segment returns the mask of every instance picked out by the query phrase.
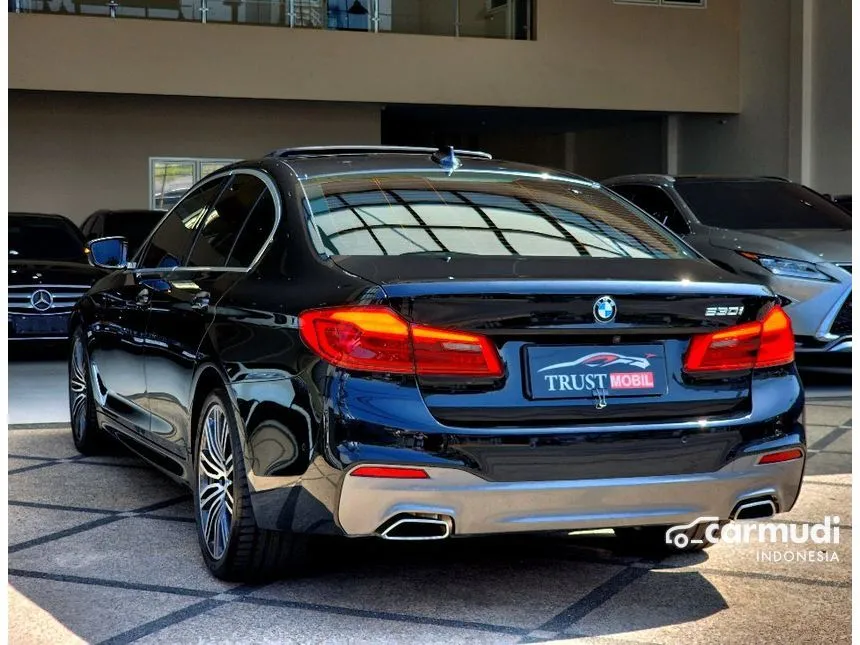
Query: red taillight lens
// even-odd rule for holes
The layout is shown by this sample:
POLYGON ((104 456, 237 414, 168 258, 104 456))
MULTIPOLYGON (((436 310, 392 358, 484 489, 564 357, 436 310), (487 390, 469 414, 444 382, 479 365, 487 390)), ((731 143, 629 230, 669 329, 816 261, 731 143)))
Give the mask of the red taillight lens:
POLYGON ((383 467, 361 466, 350 472, 350 476, 358 477, 381 478, 412 479, 427 479, 430 477, 425 470, 417 468, 399 467, 383 467))
POLYGON ((799 449, 791 449, 768 454, 763 456, 759 459, 758 464, 764 464, 779 463, 792 460, 795 460, 803 457, 803 452, 799 449))
POLYGON ((769 311, 762 322, 761 344, 756 363, 757 368, 776 366, 787 364, 793 362, 795 358, 795 341, 789 317, 781 307, 777 306, 769 311))
POLYGON ((685 372, 713 372, 736 371, 777 366, 791 363, 794 359, 794 338, 789 317, 779 306, 774 306, 766 315, 762 321, 747 323, 709 334, 693 337, 685 357, 684 368, 685 372))
POLYGON ((388 308, 373 306, 353 306, 310 310, 299 315, 300 335, 309 348, 322 358, 336 366, 354 370, 395 373, 414 373, 419 375, 444 376, 499 377, 504 373, 497 350, 488 339, 479 335, 411 324, 388 308))

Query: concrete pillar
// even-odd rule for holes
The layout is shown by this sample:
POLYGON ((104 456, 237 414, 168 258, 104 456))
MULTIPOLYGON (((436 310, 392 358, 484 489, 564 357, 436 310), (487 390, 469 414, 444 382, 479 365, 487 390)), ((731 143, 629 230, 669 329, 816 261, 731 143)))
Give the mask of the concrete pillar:
POLYGON ((663 170, 666 174, 675 175, 679 174, 680 138, 680 115, 676 114, 670 114, 665 117, 664 126, 664 151, 663 170))
POLYGON ((788 167, 790 179, 810 185, 812 177, 813 72, 813 17, 815 0, 791 0, 790 52, 789 61, 789 116, 788 139, 788 167))

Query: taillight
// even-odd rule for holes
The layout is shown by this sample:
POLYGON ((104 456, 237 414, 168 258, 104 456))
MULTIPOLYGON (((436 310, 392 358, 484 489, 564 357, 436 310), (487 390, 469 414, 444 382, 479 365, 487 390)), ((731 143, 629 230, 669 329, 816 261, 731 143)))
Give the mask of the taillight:
POLYGON ((747 323, 708 334, 693 337, 684 359, 684 372, 719 372, 749 370, 755 368, 772 367, 791 363, 794 359, 795 342, 789 318, 780 306, 773 306, 761 321, 747 323))
POLYGON ((498 353, 488 338, 479 335, 430 327, 410 323, 388 308, 377 306, 350 306, 308 310, 299 315, 299 329, 301 338, 314 353, 336 366, 354 370, 439 376, 499 377, 504 373, 498 353))

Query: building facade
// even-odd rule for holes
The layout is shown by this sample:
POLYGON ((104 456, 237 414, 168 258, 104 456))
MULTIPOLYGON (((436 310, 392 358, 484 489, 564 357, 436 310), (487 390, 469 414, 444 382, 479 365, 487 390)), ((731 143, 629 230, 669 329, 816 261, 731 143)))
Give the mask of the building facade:
POLYGON ((850 191, 850 58, 841 57, 850 47, 849 0, 351 0, 120 0, 87 4, 80 0, 12 0, 9 18, 10 210, 61 212, 80 222, 93 209, 165 206, 194 179, 230 160, 261 155, 276 147, 344 143, 452 144, 483 148, 498 156, 548 164, 599 178, 616 173, 647 171, 741 172, 788 175, 829 191, 850 191))

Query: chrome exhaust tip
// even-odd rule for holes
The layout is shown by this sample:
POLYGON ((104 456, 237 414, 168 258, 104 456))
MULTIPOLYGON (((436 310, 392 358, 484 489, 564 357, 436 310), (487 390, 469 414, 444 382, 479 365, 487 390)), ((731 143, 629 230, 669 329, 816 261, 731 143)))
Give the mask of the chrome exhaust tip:
POLYGON ((771 517, 775 515, 777 511, 775 503, 772 499, 761 499, 757 500, 751 500, 738 504, 732 514, 731 519, 735 520, 762 519, 771 517))
POLYGON ((379 534, 383 539, 390 540, 410 541, 425 540, 439 540, 448 538, 452 532, 452 525, 451 520, 417 517, 406 517, 395 521, 379 534))

